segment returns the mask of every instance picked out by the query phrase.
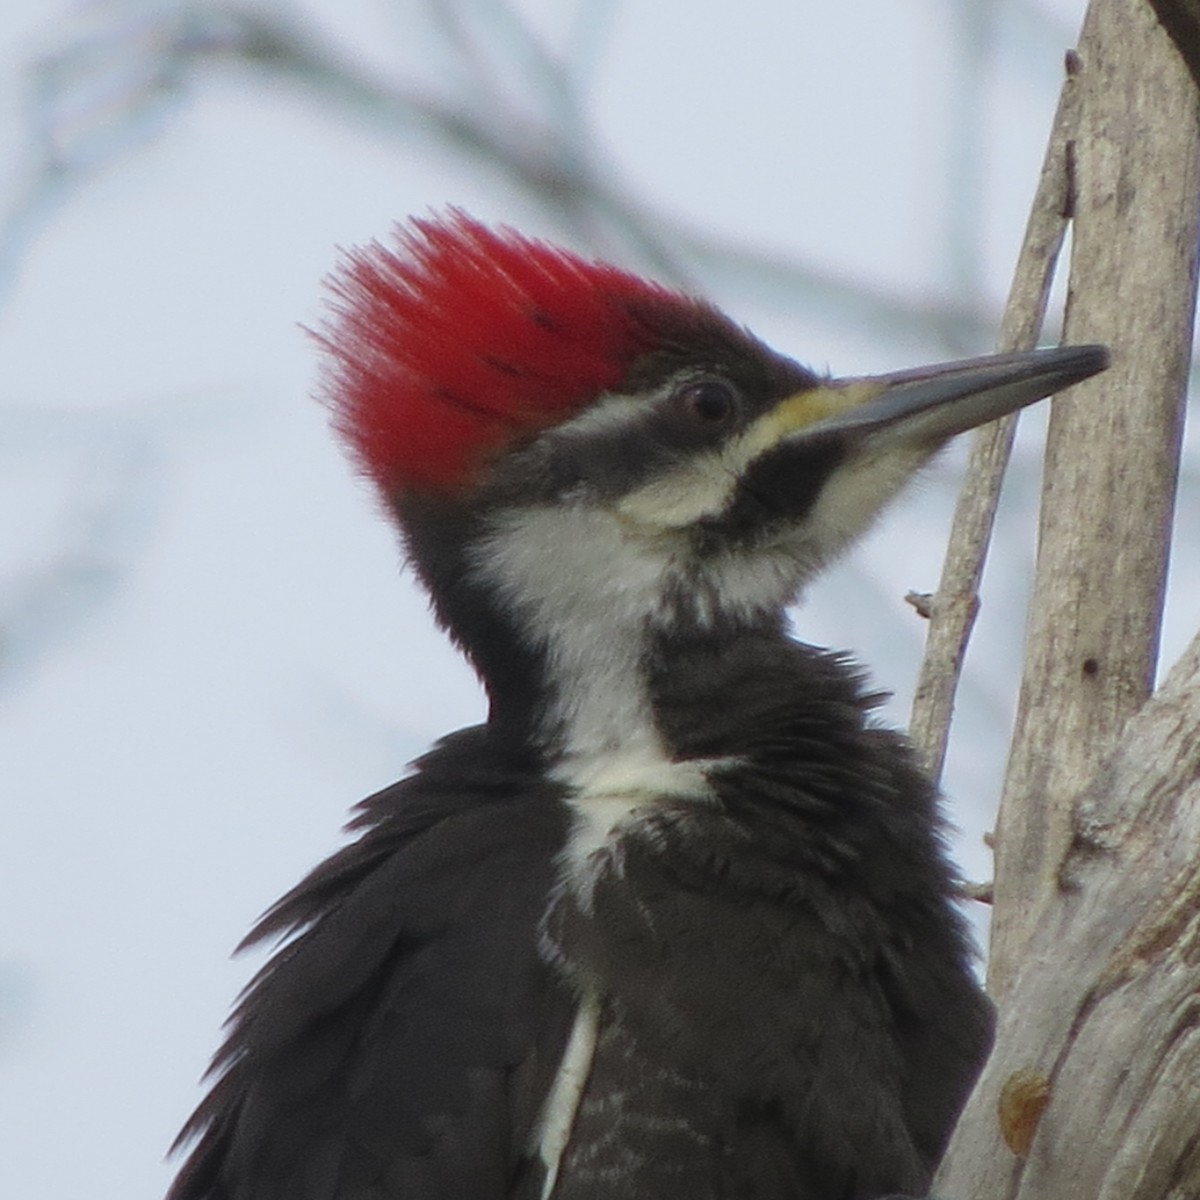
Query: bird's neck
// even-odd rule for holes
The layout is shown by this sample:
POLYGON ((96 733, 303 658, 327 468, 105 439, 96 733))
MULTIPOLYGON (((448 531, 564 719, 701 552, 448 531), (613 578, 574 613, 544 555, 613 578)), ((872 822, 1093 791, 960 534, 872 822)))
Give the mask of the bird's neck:
MULTIPOLYGON (((693 576, 683 581, 661 542, 631 537, 606 513, 583 509, 568 514, 552 509, 526 511, 514 516, 510 527, 498 523, 472 550, 473 577, 486 597, 485 605, 506 627, 502 636, 464 639, 489 688, 494 720, 526 720, 555 767, 580 783, 598 772, 650 772, 679 758, 656 713, 657 677, 672 670, 677 656, 718 653, 747 636, 784 638, 781 595, 779 604, 720 603, 725 598, 693 576), (511 656, 499 665, 484 660, 500 643, 520 648, 526 671, 514 676, 511 656)), ((719 696, 696 694, 696 704, 720 702, 719 696)), ((697 693, 706 693, 703 679, 696 676, 697 693)))
MULTIPOLYGON (((706 588, 693 578, 684 586, 664 566, 663 549, 628 538, 604 513, 528 509, 473 526, 468 517, 433 509, 406 513, 410 552, 437 602, 439 617, 474 664, 489 694, 489 723, 509 740, 537 746, 550 773, 587 790, 600 778, 640 778, 646 788, 684 759, 704 757, 690 752, 685 709, 725 711, 740 702, 729 687, 760 686, 763 671, 780 671, 790 645, 782 609, 790 590, 782 572, 769 573, 757 588, 747 579, 751 571, 727 572, 728 582, 706 588), (743 646, 776 648, 755 656, 755 680, 736 669, 743 646), (687 679, 683 693, 671 680, 687 679)), ((663 791, 677 791, 688 784, 661 778, 663 791)))
POLYGON ((686 794, 702 788, 689 765, 737 755, 743 748, 738 735, 749 731, 735 715, 748 702, 790 705, 792 691, 801 685, 782 613, 698 620, 694 613, 648 613, 601 594, 591 604, 572 606, 556 621, 540 613, 536 645, 528 641, 528 623, 511 613, 499 618, 508 622, 506 643, 522 647, 519 657, 509 653, 493 671, 475 653, 490 694, 492 723, 508 729, 524 729, 543 752, 549 773, 584 792, 649 792, 686 794), (697 741, 697 717, 723 715, 720 734, 697 741))

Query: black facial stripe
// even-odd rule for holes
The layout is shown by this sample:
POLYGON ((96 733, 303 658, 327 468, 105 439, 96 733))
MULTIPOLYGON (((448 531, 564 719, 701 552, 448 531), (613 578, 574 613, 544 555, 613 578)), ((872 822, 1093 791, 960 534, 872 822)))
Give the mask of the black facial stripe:
POLYGON ((700 542, 711 541, 714 547, 753 538, 774 523, 796 523, 807 515, 816 503, 825 484, 847 456, 845 440, 833 433, 779 444, 763 453, 748 466, 740 479, 731 502, 723 512, 701 522, 698 531, 700 542))
POLYGON ((691 379, 658 400, 648 403, 642 412, 631 411, 627 420, 590 428, 549 431, 523 455, 523 464, 514 456, 518 471, 528 481, 530 469, 536 462, 542 473, 542 498, 551 499, 580 489, 594 500, 607 501, 625 495, 656 478, 662 478, 683 463, 737 436, 762 406, 741 402, 728 422, 707 421, 689 406, 684 391, 695 384, 691 379))
POLYGON ((655 419, 657 413, 651 412, 628 425, 585 433, 568 434, 552 439, 554 460, 562 483, 582 485, 590 495, 601 500, 613 499, 634 490, 651 479, 665 474, 671 467, 687 458, 695 448, 675 443, 664 437, 655 419))

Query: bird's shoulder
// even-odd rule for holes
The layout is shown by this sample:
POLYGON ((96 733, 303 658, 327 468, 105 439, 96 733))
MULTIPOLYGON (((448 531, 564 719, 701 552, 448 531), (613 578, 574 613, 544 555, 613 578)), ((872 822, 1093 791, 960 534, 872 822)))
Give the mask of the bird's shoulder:
POLYGON ((363 802, 351 827, 357 838, 316 869, 267 913, 245 943, 284 939, 242 997, 213 1068, 217 1081, 181 1136, 197 1140, 169 1200, 333 1200, 401 1195, 414 1200, 466 1200, 507 1194, 526 1149, 543 1075, 554 1067, 571 1018, 571 1001, 538 956, 536 932, 567 823, 557 792, 481 727, 454 734, 417 763, 414 774, 363 802))

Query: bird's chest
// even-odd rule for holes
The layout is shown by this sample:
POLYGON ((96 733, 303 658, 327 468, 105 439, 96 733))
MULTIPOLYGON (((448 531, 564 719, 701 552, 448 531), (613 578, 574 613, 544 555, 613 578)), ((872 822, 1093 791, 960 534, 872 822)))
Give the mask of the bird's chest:
MULTIPOLYGON (((554 1092, 543 1113, 539 1153, 554 1181, 542 1196, 556 1200, 686 1195, 692 1200, 729 1196, 789 1200, 827 1193, 808 1190, 815 1156, 798 1130, 843 1128, 845 1089, 866 1095, 871 1088, 846 1082, 861 1061, 864 1079, 885 1076, 887 1009, 876 975, 882 937, 881 917, 813 845, 812 831, 735 818, 714 789, 693 794, 610 794, 577 822, 574 836, 562 855, 559 884, 543 922, 542 951, 569 979, 582 1000, 554 1092)), ((896 1122, 895 1113, 883 1115, 872 1094, 855 1120, 866 1129, 896 1122)), ((849 1168, 828 1168, 836 1182, 849 1168)))
POLYGON ((754 1099, 790 1085, 763 1079, 763 1064, 788 1061, 781 1049, 793 1038, 795 962, 786 907, 730 885, 730 864, 749 852, 742 835, 718 816, 710 799, 610 797, 595 807, 563 855, 561 881, 543 927, 543 950, 569 976, 582 999, 555 1086, 542 1117, 540 1151, 556 1180, 543 1195, 559 1200, 611 1197, 679 1194, 702 1200, 712 1194, 734 1142, 733 1129, 754 1099))
POLYGON ((659 796, 655 799, 609 796, 578 829, 563 855, 559 884, 541 930, 543 953, 563 971, 582 994, 595 994, 606 1006, 605 1015, 618 1010, 631 1038, 666 1047, 678 1069, 708 1072, 725 1057, 712 1046, 717 1037, 734 1064, 765 1053, 764 1037, 786 1036, 799 977, 813 977, 833 922, 845 921, 845 914, 823 914, 826 904, 810 880, 806 886, 722 813, 712 797, 659 796), (771 1033, 764 1034, 762 1021, 771 1022, 771 1033))
POLYGON ((708 1200, 715 1196, 723 1145, 723 1098, 700 1075, 684 1069, 632 1032, 624 1005, 613 998, 587 998, 575 1026, 593 1020, 594 1049, 585 1078, 580 1077, 577 1093, 559 1092, 543 1124, 542 1159, 548 1169, 540 1194, 547 1200, 636 1200, 651 1196, 708 1200))

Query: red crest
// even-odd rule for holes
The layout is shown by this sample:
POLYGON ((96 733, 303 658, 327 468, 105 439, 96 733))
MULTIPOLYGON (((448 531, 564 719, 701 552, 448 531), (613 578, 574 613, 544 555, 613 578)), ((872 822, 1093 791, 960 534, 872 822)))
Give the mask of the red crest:
POLYGON ((416 219, 397 230, 395 249, 376 243, 349 253, 332 280, 334 318, 318 336, 332 357, 325 388, 337 428, 368 475, 389 495, 408 488, 443 491, 468 483, 481 465, 516 439, 562 420, 599 394, 620 384, 632 361, 658 341, 644 318, 646 310, 691 303, 678 294, 609 265, 588 260, 507 229, 493 230, 455 209, 444 219, 416 219))

